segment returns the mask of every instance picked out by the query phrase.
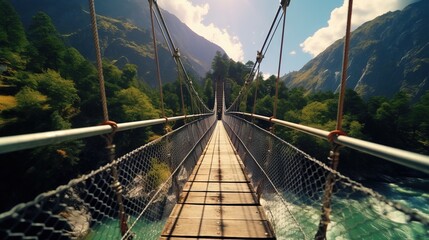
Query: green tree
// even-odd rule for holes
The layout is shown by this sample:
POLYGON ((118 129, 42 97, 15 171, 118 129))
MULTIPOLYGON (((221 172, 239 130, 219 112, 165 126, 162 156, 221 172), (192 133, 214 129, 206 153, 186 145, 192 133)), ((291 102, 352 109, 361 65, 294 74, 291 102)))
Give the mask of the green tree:
MULTIPOLYGON (((211 78, 207 78, 205 81, 204 86, 204 95, 206 102, 207 106, 210 108, 212 108, 214 105, 214 97, 213 82, 211 78)), ((220 104, 219 102, 218 104, 220 104)))
POLYGON ((221 55, 223 54, 221 52, 217 51, 212 63, 213 76, 215 77, 215 81, 217 81, 219 79, 225 79, 228 75, 229 63, 229 59, 226 54, 221 55))
POLYGON ((46 73, 40 74, 36 74, 32 77, 38 82, 38 90, 50 98, 48 102, 52 109, 58 111, 66 113, 60 115, 65 116, 69 118, 73 116, 73 112, 77 111, 79 100, 75 86, 73 81, 64 79, 59 75, 59 73, 49 69, 46 73))
POLYGON ((30 51, 29 49, 30 61, 27 68, 37 72, 41 72, 48 69, 59 70, 63 63, 62 63, 65 50, 65 46, 53 24, 49 16, 43 12, 39 12, 33 17, 32 22, 29 28, 28 33, 28 37, 31 44, 30 51))
POLYGON ((418 151, 424 154, 429 154, 429 91, 427 91, 420 99, 411 109, 411 112, 409 116, 411 122, 410 127, 410 131, 412 131, 411 139, 414 139, 418 146, 418 151))
POLYGON ((47 103, 47 96, 42 94, 38 91, 28 87, 24 87, 23 89, 18 92, 15 96, 17 103, 16 110, 19 111, 24 111, 38 113, 36 112, 46 110, 50 107, 47 103))
POLYGON ((246 76, 249 72, 250 74, 250 69, 247 69, 245 65, 243 63, 239 62, 235 62, 234 60, 230 59, 229 62, 228 73, 228 77, 235 80, 237 84, 241 86, 244 84, 244 80, 246 80, 246 76))
POLYGON ((20 55, 26 48, 28 44, 24 30, 22 24, 18 15, 15 10, 8 1, 0 0, 0 63, 5 63, 14 68, 21 67, 24 65, 22 58, 20 55))
POLYGON ((316 101, 312 102, 305 106, 302 110, 301 120, 303 124, 310 125, 323 125, 331 119, 329 117, 328 104, 316 101))
POLYGON ((119 82, 119 86, 121 86, 123 88, 127 88, 133 85, 137 85, 137 66, 133 64, 125 64, 125 65, 122 69, 121 81, 119 82))
POLYGON ((266 95, 261 99, 259 99, 256 105, 256 113, 261 115, 268 116, 272 116, 273 108, 273 98, 270 96, 266 95))
POLYGON ((56 72, 49 69, 46 73, 29 75, 22 81, 28 83, 16 94, 17 104, 16 108, 11 109, 18 118, 16 125, 11 129, 19 129, 21 133, 57 130, 71 127, 71 120, 79 111, 79 97, 72 81, 64 79, 56 72))
POLYGON ((120 90, 116 95, 117 101, 121 108, 122 112, 120 120, 125 121, 137 121, 158 118, 160 113, 155 109, 147 96, 135 87, 131 87, 126 89, 120 90))
POLYGON ((307 104, 307 100, 304 95, 304 90, 301 88, 294 88, 289 91, 289 96, 287 100, 289 109, 298 110, 302 109, 307 104))
POLYGON ((106 94, 108 98, 112 98, 116 95, 114 94, 124 88, 120 87, 122 80, 122 74, 123 74, 121 70, 111 62, 107 60, 103 60, 103 69, 105 84, 106 94))

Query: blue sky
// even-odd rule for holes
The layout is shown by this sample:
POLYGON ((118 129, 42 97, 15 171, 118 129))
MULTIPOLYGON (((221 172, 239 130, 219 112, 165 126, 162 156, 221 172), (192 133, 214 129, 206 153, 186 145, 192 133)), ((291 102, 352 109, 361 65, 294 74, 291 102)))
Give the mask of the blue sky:
MULTIPOLYGON (((174 14, 183 22, 200 35, 222 47, 230 57, 237 61, 247 62, 249 60, 255 61, 256 51, 260 49, 279 5, 279 0, 158 0, 159 5, 166 10, 174 14)), ((326 1, 314 0, 292 0, 287 12, 283 62, 281 70, 281 75, 297 70, 336 40, 344 36, 347 6, 348 0, 330 0, 326 1)), ((370 20, 386 12, 401 9, 414 0, 358 0, 354 2, 352 25, 353 29, 370 20)), ((281 29, 279 29, 261 65, 261 71, 267 74, 276 74, 278 65, 281 29)))

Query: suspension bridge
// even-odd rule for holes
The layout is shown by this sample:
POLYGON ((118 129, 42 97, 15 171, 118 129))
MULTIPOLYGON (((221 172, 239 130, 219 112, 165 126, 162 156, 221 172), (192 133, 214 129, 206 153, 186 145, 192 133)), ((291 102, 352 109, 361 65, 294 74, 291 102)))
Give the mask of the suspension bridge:
MULTIPOLYGON (((181 82, 181 87, 187 89, 194 102, 194 112, 188 113, 183 105, 183 116, 167 117, 162 109, 163 118, 133 122, 115 123, 109 119, 105 95, 94 3, 89 0, 99 75, 104 124, 91 127, 4 137, 0 138, 0 153, 6 153, 74 140, 98 136, 105 136, 108 154, 108 163, 51 191, 42 193, 30 202, 18 204, 8 211, 0 214, 0 239, 396 239, 429 239, 429 220, 428 216, 376 192, 351 179, 337 171, 340 147, 346 147, 429 174, 429 157, 427 156, 345 136, 341 130, 342 110, 344 94, 340 94, 336 129, 330 132, 282 120, 276 118, 276 99, 272 117, 238 111, 240 103, 254 77, 258 75, 258 70, 276 22, 282 18, 284 27, 286 11, 290 1, 282 1, 262 48, 258 51, 257 60, 239 95, 228 109, 225 105, 222 80, 217 82, 215 104, 212 111, 205 105, 196 92, 181 62, 180 55, 171 38, 156 1, 150 0, 152 26, 155 20, 159 22, 164 37, 185 81, 181 82), (185 120, 185 124, 177 129, 120 157, 115 156, 114 133, 185 120), (288 128, 330 141, 333 146, 329 154, 330 164, 326 164, 314 158, 275 135, 274 126, 288 128), (272 126, 270 132, 255 124, 256 119, 272 126), (167 173, 162 182, 155 175, 156 170, 167 173), (399 221, 391 216, 400 214, 403 220, 399 221)), ((346 72, 352 1, 350 0, 346 34, 343 67, 343 81, 341 86, 345 86, 346 72)), ((162 102, 162 85, 157 64, 160 93, 162 102)), ((152 27, 156 62, 156 35, 152 27)))

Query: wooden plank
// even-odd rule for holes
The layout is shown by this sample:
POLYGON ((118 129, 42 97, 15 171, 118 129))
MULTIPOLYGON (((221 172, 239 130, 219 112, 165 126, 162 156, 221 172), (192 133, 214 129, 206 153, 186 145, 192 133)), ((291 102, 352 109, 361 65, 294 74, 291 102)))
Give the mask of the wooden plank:
POLYGON ((200 167, 213 168, 231 169, 234 169, 239 170, 243 168, 240 164, 230 163, 202 163, 200 166, 200 167))
POLYGON ((251 193, 247 193, 215 192, 183 192, 179 197, 178 203, 197 204, 208 204, 227 205, 225 204, 234 205, 255 205, 257 199, 255 195, 251 193))
POLYGON ((209 182, 207 181, 214 182, 240 182, 245 183, 243 182, 248 182, 246 178, 243 174, 244 173, 236 174, 219 174, 214 172, 214 173, 209 174, 205 174, 191 175, 189 179, 193 181, 202 182, 209 182))
POLYGON ((219 172, 225 175, 234 174, 243 174, 243 170, 238 168, 233 168, 229 169, 225 168, 221 168, 217 167, 218 168, 213 168, 201 166, 202 167, 195 167, 193 172, 191 173, 194 175, 199 174, 203 175, 214 174, 219 173, 219 172))
POLYGON ((235 156, 230 156, 234 154, 230 153, 226 153, 222 154, 215 153, 213 154, 205 154, 205 158, 201 159, 201 161, 197 164, 209 164, 213 163, 220 164, 235 164, 239 165, 240 163, 235 156))
POLYGON ((239 182, 238 183, 222 182, 190 182, 188 181, 184 186, 183 191, 215 192, 220 192, 218 191, 227 192, 252 192, 247 183, 243 183, 239 182))
POLYGON ((244 172, 244 167, 229 141, 225 129, 219 121, 214 133, 187 182, 163 230, 161 239, 189 240, 194 239, 275 239, 273 231, 262 208, 259 204, 256 195, 250 187, 249 182, 244 172))
POLYGON ((192 219, 184 218, 175 219, 169 218, 165 226, 162 236, 183 237, 212 237, 257 238, 262 238, 269 239, 273 237, 268 221, 227 220, 200 219, 194 218, 192 219))
POLYGON ((182 204, 177 204, 170 215, 171 218, 199 218, 224 219, 232 220, 236 219, 241 220, 263 220, 265 216, 263 210, 262 206, 248 205, 236 205, 232 206, 228 205, 204 205, 182 204))
POLYGON ((201 162, 200 165, 204 167, 210 167, 205 165, 209 165, 211 166, 215 165, 219 165, 228 168, 229 166, 227 165, 236 165, 241 166, 241 164, 237 161, 236 160, 224 159, 220 161, 215 159, 211 160, 212 159, 206 159, 201 162))

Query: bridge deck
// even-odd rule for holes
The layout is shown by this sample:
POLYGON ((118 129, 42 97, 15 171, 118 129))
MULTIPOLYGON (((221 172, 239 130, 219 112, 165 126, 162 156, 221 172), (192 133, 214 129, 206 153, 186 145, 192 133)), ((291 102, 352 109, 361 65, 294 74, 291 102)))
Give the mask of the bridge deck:
POLYGON ((206 238, 213 239, 275 239, 272 229, 266 218, 263 210, 243 171, 243 166, 241 161, 234 151, 222 122, 218 121, 214 132, 208 145, 185 186, 178 202, 174 208, 163 230, 161 239, 202 239, 206 238))

